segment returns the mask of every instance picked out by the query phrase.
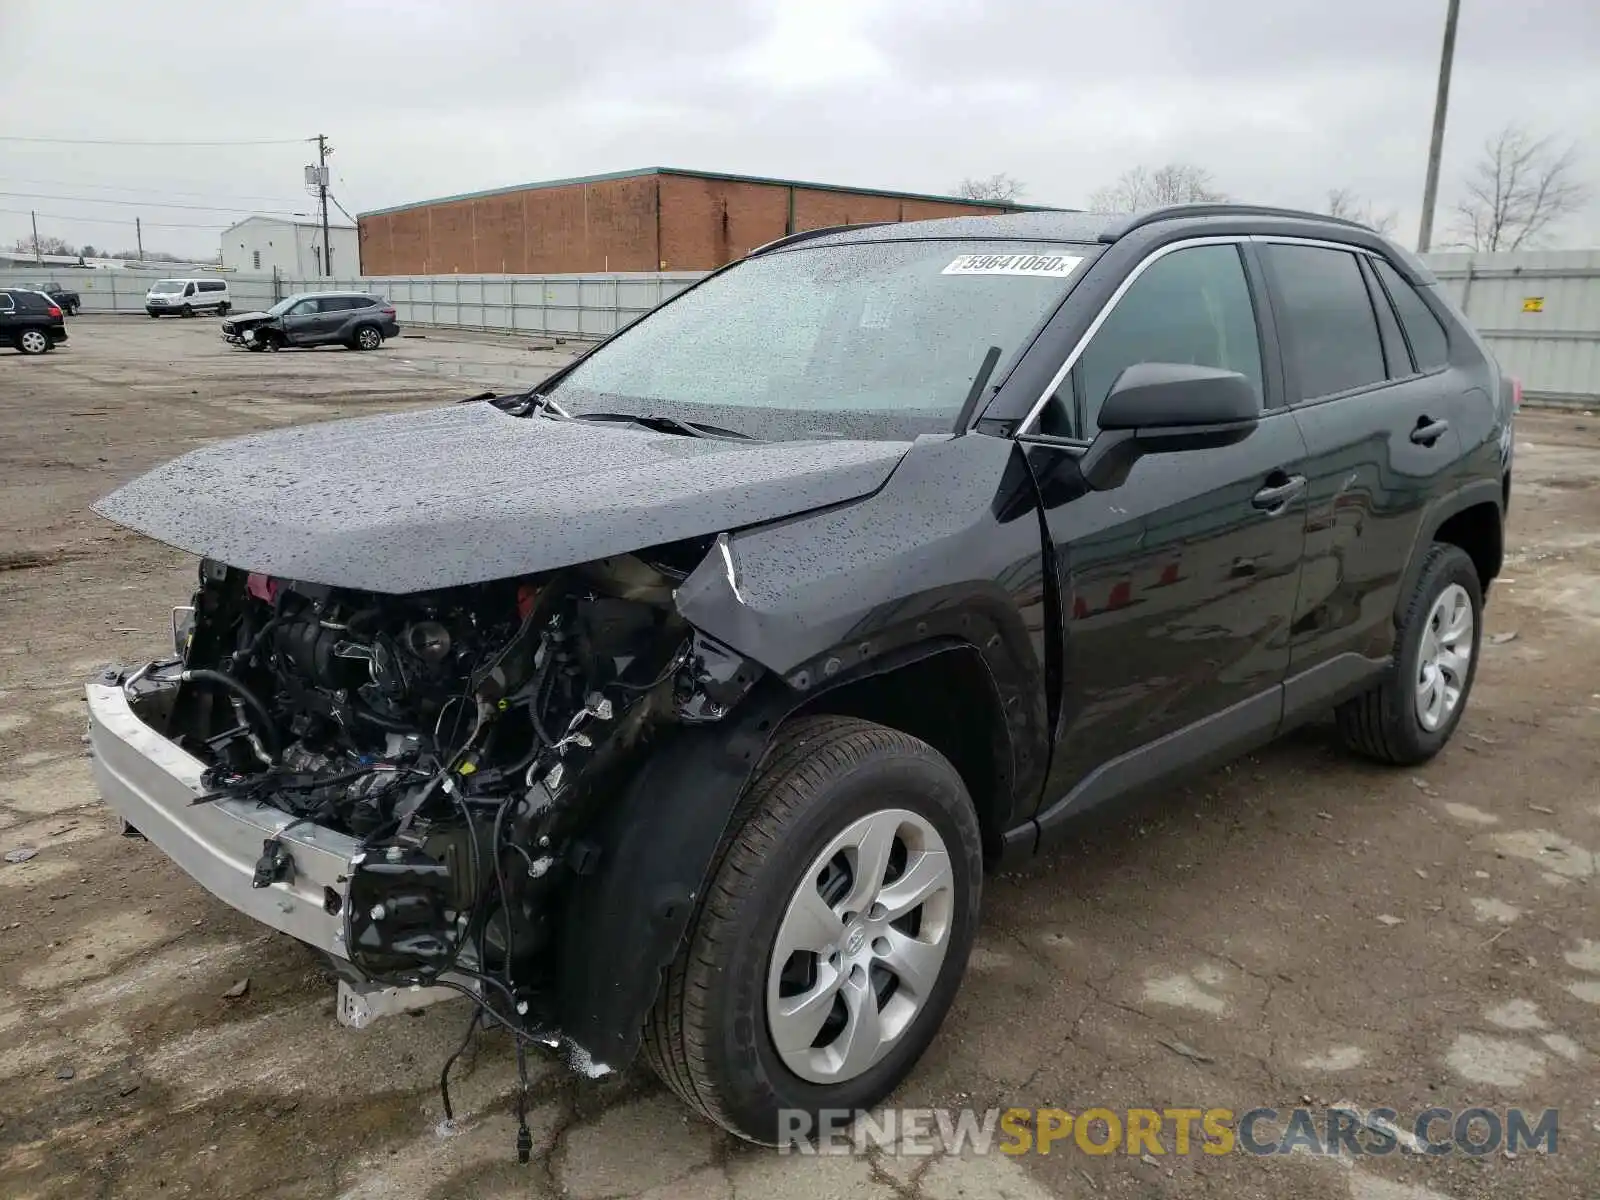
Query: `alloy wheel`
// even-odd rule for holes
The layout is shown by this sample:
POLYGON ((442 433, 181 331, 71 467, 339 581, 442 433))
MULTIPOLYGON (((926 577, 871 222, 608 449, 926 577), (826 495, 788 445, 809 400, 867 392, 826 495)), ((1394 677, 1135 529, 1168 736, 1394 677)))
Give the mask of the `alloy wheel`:
POLYGON ((937 984, 951 940, 957 892, 948 849, 938 832, 926 818, 905 809, 888 809, 863 816, 834 837, 804 872, 779 924, 770 959, 766 1009, 771 1040, 785 1065, 801 1078, 817 1084, 837 1084, 861 1075, 884 1057, 912 1025, 937 984))
POLYGON ((1419 723, 1430 733, 1439 729, 1459 706, 1468 676, 1474 640, 1474 618, 1471 598, 1461 584, 1451 584, 1444 589, 1434 603, 1424 624, 1418 662, 1415 708, 1419 723))
POLYGON ((48 348, 48 337, 38 330, 26 330, 19 337, 20 348, 26 353, 31 354, 43 354, 48 348))

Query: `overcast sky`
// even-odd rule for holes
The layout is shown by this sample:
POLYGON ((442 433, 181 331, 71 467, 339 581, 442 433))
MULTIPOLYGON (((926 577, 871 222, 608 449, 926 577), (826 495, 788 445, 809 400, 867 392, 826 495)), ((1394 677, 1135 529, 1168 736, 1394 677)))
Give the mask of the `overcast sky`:
MULTIPOLYGON (((1076 207, 1127 167, 1182 159, 1205 167, 1232 198, 1314 207, 1341 186, 1398 215, 1401 240, 1414 241, 1446 0, 618 0, 272 0, 267 5, 109 0, 0 0, 0 133, 11 137, 215 141, 331 137, 335 194, 351 212, 509 184, 659 165, 941 193, 965 177, 1005 172, 1024 180, 1031 203, 1076 207)), ((219 229, 251 210, 311 211, 302 179, 308 144, 163 147, 0 142, 0 244, 27 233, 29 208, 40 211, 40 232, 109 248, 133 247, 135 214, 146 222, 145 248, 214 255, 219 229)), ((1584 179, 1600 194, 1600 4, 1593 0, 1463 0, 1438 223, 1447 237, 1460 180, 1489 134, 1511 121, 1578 147, 1584 179)), ((1600 245, 1600 202, 1561 229, 1557 244, 1600 245)))

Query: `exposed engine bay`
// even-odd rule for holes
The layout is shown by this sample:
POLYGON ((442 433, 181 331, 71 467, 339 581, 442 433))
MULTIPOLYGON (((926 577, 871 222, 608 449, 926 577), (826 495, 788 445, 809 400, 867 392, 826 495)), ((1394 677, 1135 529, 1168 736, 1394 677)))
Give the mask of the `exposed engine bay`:
MULTIPOLYGON (((491 1019, 523 1038, 537 1037, 551 982, 563 887, 593 868, 602 848, 584 838, 591 816, 626 778, 655 729, 719 719, 723 711, 701 687, 703 641, 673 607, 673 590, 708 550, 697 540, 546 574, 399 597, 278 579, 204 560, 192 609, 174 613, 180 659, 151 667, 128 688, 143 718, 206 765, 204 804, 226 797, 260 803, 359 840, 341 906, 348 959, 337 968, 379 985, 451 985, 479 1002, 474 1024, 491 1019)), ((294 871, 294 859, 269 838, 255 867, 254 887, 269 887, 294 871)))

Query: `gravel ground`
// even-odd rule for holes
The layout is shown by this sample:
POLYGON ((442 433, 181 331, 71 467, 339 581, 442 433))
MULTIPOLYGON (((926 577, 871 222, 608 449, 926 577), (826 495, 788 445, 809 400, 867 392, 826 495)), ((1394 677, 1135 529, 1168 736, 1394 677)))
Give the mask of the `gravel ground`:
POLYGON ((737 1143, 684 1112, 643 1069, 596 1083, 535 1063, 535 1163, 519 1168, 513 1155, 512 1062, 504 1040, 486 1036, 458 1069, 459 1130, 441 1132, 436 1071, 467 1018, 455 1002, 353 1033, 334 1024, 331 980, 313 954, 234 915, 140 841, 119 838, 96 798, 83 750, 80 680, 102 662, 150 658, 164 649, 168 608, 191 590, 193 560, 96 519, 86 505, 120 481, 199 442, 288 423, 448 401, 487 383, 535 380, 565 356, 515 341, 431 334, 364 355, 335 350, 254 356, 225 348, 213 323, 77 318, 67 348, 35 361, 0 352, 0 852, 31 846, 34 858, 0 866, 0 1186, 5 1196, 606 1197, 1162 1197, 1406 1200, 1591 1197, 1600 1174, 1600 768, 1600 427, 1581 414, 1523 414, 1506 578, 1494 590, 1476 694, 1452 746, 1419 772, 1381 770, 1344 755, 1326 726, 1313 727, 1260 754, 1086 824, 1058 853, 988 883, 983 933, 953 1017, 896 1101, 904 1105, 1234 1108, 1348 1101, 1364 1109, 1560 1108, 1557 1154, 1368 1158, 1086 1155, 787 1158, 737 1143))

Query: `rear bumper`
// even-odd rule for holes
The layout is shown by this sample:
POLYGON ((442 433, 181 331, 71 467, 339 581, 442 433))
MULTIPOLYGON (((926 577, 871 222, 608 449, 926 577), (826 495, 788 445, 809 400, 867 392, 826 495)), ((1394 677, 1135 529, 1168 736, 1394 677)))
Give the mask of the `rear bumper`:
POLYGON ((205 765, 138 719, 118 682, 93 682, 86 686, 94 774, 106 804, 217 898, 255 920, 337 957, 346 958, 342 912, 356 840, 344 834, 295 819, 270 806, 233 799, 193 803, 205 790, 199 778, 205 765), (267 840, 277 839, 294 863, 288 879, 259 888, 252 886, 255 865, 267 840))

